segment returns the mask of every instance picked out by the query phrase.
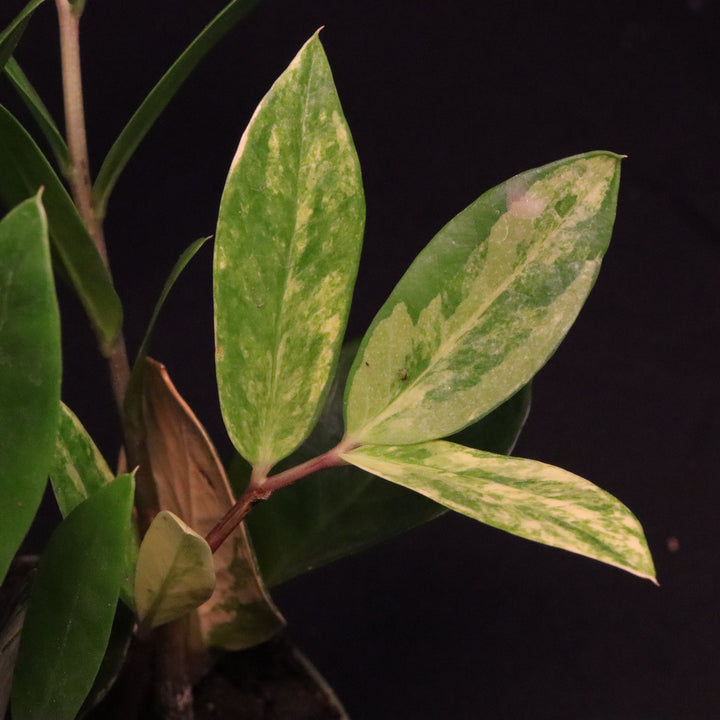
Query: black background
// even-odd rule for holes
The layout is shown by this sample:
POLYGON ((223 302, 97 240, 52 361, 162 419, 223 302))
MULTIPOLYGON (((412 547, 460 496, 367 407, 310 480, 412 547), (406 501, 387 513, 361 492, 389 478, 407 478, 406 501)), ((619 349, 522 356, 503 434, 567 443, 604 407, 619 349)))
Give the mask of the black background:
MULTIPOLYGON (((111 198, 106 227, 113 269, 126 309, 128 345, 134 351, 167 271, 191 240, 212 233, 223 182, 241 133, 259 99, 319 25, 363 168, 367 200, 366 240, 348 334, 360 335, 412 258, 442 225, 483 191, 520 171, 586 150, 607 149, 626 154, 614 239, 596 286, 576 326, 535 382, 534 407, 515 454, 557 464, 594 481, 630 505, 645 527, 661 587, 609 567, 512 537, 451 515, 387 544, 294 581, 276 593, 294 637, 334 687, 354 720, 458 718, 632 720, 701 719, 720 717, 720 482, 718 353, 715 340, 720 326, 720 179, 720 67, 717 50, 720 8, 711 0, 500 2, 363 2, 265 0, 201 66, 141 146, 111 198)), ((83 31, 87 117, 94 170, 129 115, 162 72, 223 3, 161 0, 88 0, 83 31)), ((214 382, 210 248, 205 248, 181 279, 158 328, 154 350, 227 457, 231 452, 221 424, 214 382)), ((65 397, 111 458, 118 449, 106 375, 77 302, 62 290, 65 354, 65 397)), ((56 116, 61 117, 55 20, 50 0, 37 14, 17 56, 56 116)), ((1 0, 0 20, 7 21, 24 3, 1 0)))

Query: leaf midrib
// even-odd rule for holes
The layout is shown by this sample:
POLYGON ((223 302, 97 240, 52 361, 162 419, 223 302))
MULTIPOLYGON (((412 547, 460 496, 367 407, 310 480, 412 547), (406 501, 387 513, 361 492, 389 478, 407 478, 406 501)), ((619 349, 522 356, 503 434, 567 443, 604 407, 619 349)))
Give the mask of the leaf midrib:
MULTIPOLYGON (((439 468, 431 464, 425 464, 399 459, 386 455, 379 458, 371 454, 366 456, 371 459, 376 458, 389 465, 406 470, 416 468, 425 469, 429 472, 438 475, 437 482, 452 484, 454 488, 466 489, 474 494, 476 487, 475 482, 479 481, 500 489, 508 489, 514 494, 530 499, 539 498, 550 501, 568 502, 559 498, 551 498, 529 489, 516 487, 510 483, 504 483, 494 478, 504 478, 512 482, 512 477, 496 472, 489 472, 482 477, 478 476, 480 472, 484 472, 480 468, 472 467, 467 472, 460 472, 449 469, 439 468), (472 473, 479 473, 473 477, 472 473)), ((599 487, 592 485, 591 489, 602 497, 615 499, 599 487)), ((487 453, 493 460, 502 459, 495 454, 487 453)), ((453 444, 446 441, 430 441, 432 443, 453 444)), ((372 470, 364 467, 360 469, 375 474, 372 470)), ((443 447, 438 454, 442 456, 446 451, 443 447)), ((362 457, 364 452, 360 448, 357 453, 362 457)), ((351 451, 346 457, 353 457, 355 453, 351 451)), ((471 448, 461 448, 467 452, 471 448)), ((409 487, 403 483, 397 482, 405 487, 409 487)), ((576 503, 585 507, 580 501, 576 503)), ((415 487, 409 489, 418 491, 415 487)), ((583 480, 578 475, 578 480, 583 480)), ((484 458, 476 458, 480 461, 484 458)))
POLYGON ((259 455, 258 466, 276 462, 277 458, 272 457, 275 453, 266 452, 273 449, 276 426, 276 410, 278 390, 280 385, 280 375, 279 350, 282 338, 281 331, 285 314, 284 309, 289 280, 295 267, 294 256, 295 245, 293 241, 297 232, 297 220, 299 209, 299 193, 302 164, 307 141, 306 123, 317 52, 313 46, 304 101, 301 130, 301 141, 299 146, 296 179, 295 206, 293 230, 286 251, 286 262, 283 266, 288 269, 284 274, 280 305, 275 322, 275 328, 272 361, 271 384, 268 403, 264 409, 264 414, 262 426, 264 431, 259 448, 259 455), (266 453, 270 456, 268 460, 263 457, 266 453))
MULTIPOLYGON (((614 562, 602 559, 596 555, 594 558, 638 574, 638 570, 625 560, 622 554, 602 539, 593 534, 584 526, 579 526, 572 524, 566 520, 555 518, 549 511, 543 511, 539 522, 549 522, 553 525, 557 525, 571 531, 571 535, 578 537, 579 542, 585 543, 589 547, 601 548, 606 558, 609 556, 613 558, 614 562)), ((384 456, 379 460, 392 466, 400 468, 406 471, 413 468, 426 469, 431 473, 440 473, 444 475, 453 475, 451 479, 446 477, 437 479, 437 483, 452 484, 452 479, 455 478, 462 490, 466 489, 473 493, 474 488, 467 475, 449 470, 444 470, 427 465, 400 460, 393 457, 384 456)), ((455 511, 467 514, 459 503, 450 501, 446 502, 439 491, 440 498, 428 494, 412 484, 402 482, 398 479, 384 478, 389 481, 426 496, 433 501, 438 502, 455 511)), ((503 489, 509 488, 515 493, 523 495, 532 503, 534 499, 547 500, 551 499, 543 495, 525 490, 518 489, 511 485, 507 485, 488 478, 474 478, 503 489)), ((484 524, 509 532, 504 527, 490 523, 479 518, 473 518, 484 524)), ((602 496, 608 495, 605 491, 593 485, 593 490, 602 496)), ((577 553, 582 554, 579 550, 555 545, 555 547, 577 553)), ((479 502, 490 507, 498 507, 499 503, 487 503, 480 498, 479 502)), ((599 520, 603 519, 603 514, 596 510, 599 520)), ((537 542, 544 543, 541 539, 525 538, 537 542)), ((576 502, 583 508, 588 509, 582 502, 576 502)), ((366 467, 361 467, 367 472, 374 472, 366 467)), ((622 506, 619 500, 610 496, 617 503, 622 506)), ((544 509, 544 505, 540 501, 538 504, 544 509)), ((348 456, 352 457, 354 453, 350 452, 348 456)), ((432 484, 433 478, 427 478, 432 484)), ((607 528, 603 523, 601 529, 607 528)), ((369 455, 370 460, 375 456, 369 455)), ((519 504, 519 500, 512 505, 519 504)), ((513 534, 517 535, 517 533, 509 531, 513 534)), ((553 536, 550 532, 547 536, 553 536)))
MULTIPOLYGON (((461 338, 468 334, 476 326, 474 321, 485 313, 488 308, 498 299, 540 253, 540 247, 546 245, 545 241, 534 244, 524 260, 506 281, 501 284, 488 299, 486 303, 480 305, 457 330, 439 345, 428 365, 419 373, 417 377, 378 414, 358 432, 355 433, 354 439, 360 440, 371 430, 389 418, 407 408, 395 408, 400 402, 404 398, 428 376, 433 372, 440 361, 448 357, 459 343, 461 338), (443 348, 451 346, 451 353, 442 353, 443 348)), ((563 226, 562 222, 546 239, 550 240, 563 226)), ((399 303, 398 302, 381 322, 385 321, 392 313, 399 303)), ((424 311, 439 295, 435 295, 425 306, 424 311)), ((496 223, 484 239, 488 242, 496 223)), ((506 212, 498 222, 503 220, 507 223, 507 216, 510 212, 506 212)), ((417 328, 417 323, 413 323, 413 328, 417 328)), ((467 261, 463 266, 463 271, 467 264, 467 261)), ((472 252, 480 245, 476 245, 472 252)), ((460 307, 460 302, 455 311, 460 307)))

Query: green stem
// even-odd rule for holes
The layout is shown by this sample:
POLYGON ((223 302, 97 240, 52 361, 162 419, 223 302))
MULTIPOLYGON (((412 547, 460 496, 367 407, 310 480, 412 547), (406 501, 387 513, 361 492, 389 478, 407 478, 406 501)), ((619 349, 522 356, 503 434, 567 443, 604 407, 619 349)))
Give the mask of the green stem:
MULTIPOLYGON (((74 202, 110 274, 103 226, 94 208, 90 175, 83 96, 79 29, 84 3, 78 1, 74 6, 67 0, 56 0, 59 25, 66 135, 70 160, 69 181, 74 202)), ((111 385, 115 403, 123 429, 128 467, 132 468, 141 464, 140 443, 126 421, 124 405, 130 375, 130 371, 124 336, 120 333, 114 343, 107 358, 111 385)), ((157 511, 153 481, 141 470, 137 477, 137 504, 142 526, 147 526, 157 511)))
MULTIPOLYGON (((67 0, 56 0, 59 24, 66 131, 70 162, 69 182, 75 204, 106 266, 110 273, 102 221, 98 216, 93 203, 83 99, 79 30, 84 0, 78 0, 74 6, 67 0)), ((127 464, 129 468, 140 466, 136 475, 137 487, 135 502, 142 531, 147 529, 158 507, 155 485, 144 442, 128 420, 125 410, 125 401, 130 375, 130 368, 123 335, 121 332, 110 350, 108 364, 113 394, 123 430, 127 464)), ((187 676, 185 652, 186 634, 184 625, 172 623, 156 636, 157 650, 156 663, 158 700, 162 716, 167 720, 193 720, 192 689, 187 676)))

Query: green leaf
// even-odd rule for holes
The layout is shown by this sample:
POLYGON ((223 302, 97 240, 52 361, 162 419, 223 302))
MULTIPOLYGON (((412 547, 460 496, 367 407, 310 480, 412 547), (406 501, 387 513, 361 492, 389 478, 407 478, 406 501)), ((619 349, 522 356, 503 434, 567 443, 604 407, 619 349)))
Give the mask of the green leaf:
MULTIPOLYGON (((247 523, 263 578, 269 587, 276 586, 302 573, 373 545, 426 522, 445 512, 446 508, 416 493, 384 480, 351 465, 329 469, 282 489, 255 507, 248 516, 247 523)), ((359 343, 353 342, 343 347, 336 377, 315 430, 301 447, 278 466, 278 470, 299 464, 337 445, 343 435, 342 390, 359 343)), ((525 388, 485 418, 461 433, 466 444, 495 452, 510 453, 529 411, 530 389, 525 388)), ((231 471, 236 480, 240 474, 249 481, 249 469, 241 467, 239 455, 231 471)))
POLYGON ((198 64, 213 47, 257 4, 258 0, 232 0, 203 30, 179 57, 147 96, 133 115, 109 151, 99 171, 93 190, 95 208, 101 218, 104 214, 109 197, 120 175, 142 140, 179 89, 198 64))
POLYGON ((26 19, 6 37, 0 38, 0 72, 4 69, 9 60, 11 60, 11 56, 23 35, 27 26, 29 23, 29 18, 24 18, 26 19))
MULTIPOLYGON (((103 487, 112 481, 114 477, 97 447, 79 420, 67 406, 61 404, 60 420, 53 461, 49 474, 55 497, 62 515, 66 517, 74 508, 103 487)), ((134 576, 138 550, 138 538, 135 526, 128 535, 128 543, 126 549, 121 597, 128 606, 134 610, 134 576)))
POLYGON ((97 332, 103 348, 106 352, 119 332, 122 320, 122 308, 104 263, 64 186, 33 140, 18 121, 4 107, 0 107, 0 202, 11 207, 44 187, 43 201, 47 214, 51 238, 67 273, 97 332))
POLYGON ((192 243, 180 256, 173 267, 165 283, 155 306, 133 365, 125 400, 125 411, 130 422, 139 428, 142 424, 142 377, 148 352, 157 320, 168 296, 177 280, 190 261, 209 238, 201 238, 192 243))
POLYGON ((29 110, 36 122, 40 130, 46 139, 63 174, 67 175, 71 166, 68 149, 64 139, 48 110, 35 89, 14 58, 10 58, 5 67, 5 73, 21 99, 29 110))
POLYGON ((13 720, 52 720, 75 717, 90 689, 103 659, 113 623, 123 569, 123 554, 129 532, 135 482, 131 475, 123 475, 101 489, 76 508, 55 531, 41 559, 31 596, 21 639, 11 703, 13 720))
POLYGON ((4 578, 9 565, 32 521, 42 496, 53 455, 60 401, 61 357, 59 316, 48 247, 46 218, 39 195, 20 204, 0 222, 0 507, 3 511, 0 526, 0 581, 4 578))
POLYGON ((45 0, 31 0, 0 34, 0 70, 2 70, 5 64, 14 51, 31 17, 35 10, 45 0))
POLYGON ((155 306, 135 359, 125 395, 125 414, 130 424, 134 426, 140 433, 143 423, 142 414, 143 376, 145 364, 156 323, 170 292, 185 268, 209 238, 200 238, 186 248, 177 260, 166 280, 155 306))
POLYGON ((180 256, 173 267, 164 285, 154 309, 136 357, 134 368, 143 364, 147 355, 154 328, 160 313, 169 294, 177 280, 184 270, 187 265, 210 237, 195 240, 180 256))
POLYGON ((107 647, 102 661, 91 689, 78 713, 78 718, 84 718, 94 707, 100 703, 113 686, 124 667, 132 639, 135 626, 135 615, 130 609, 122 604, 118 604, 107 647))
POLYGON ((374 320, 365 337, 350 376, 346 397, 347 438, 358 443, 407 444, 448 436, 487 413, 529 381, 551 355, 572 324, 596 278, 613 227, 621 157, 605 152, 594 152, 562 160, 522 174, 489 191, 445 226, 415 260, 374 320))
POLYGON ((61 404, 60 421, 53 462, 49 473, 55 497, 62 515, 66 516, 77 506, 102 487, 112 481, 114 476, 95 444, 77 417, 66 405, 61 404))
POLYGON ((641 526, 629 510, 615 498, 587 481, 562 469, 535 461, 496 455, 442 441, 414 445, 392 446, 368 445, 341 455, 347 462, 424 495, 458 512, 515 535, 592 558, 654 581, 655 575, 652 561, 641 526))
POLYGON ((135 594, 138 619, 145 627, 152 628, 182 617, 208 600, 213 592, 215 581, 212 552, 204 539, 171 512, 163 510, 154 519, 141 544, 136 571, 135 594))
MULTIPOLYGON (((148 358, 145 363, 143 406, 144 434, 160 508, 171 511, 202 536, 207 536, 235 502, 222 465, 205 430, 174 387, 164 366, 148 358)), ((202 654, 209 645, 234 650, 244 649, 268 640, 283 627, 284 621, 272 602, 262 582, 244 524, 237 529, 213 554, 216 579, 215 589, 210 599, 198 608, 199 647, 189 647, 197 654, 202 654)))
POLYGON ((322 46, 316 34, 308 41, 261 102, 241 140, 223 193, 217 230, 214 269, 217 374, 223 415, 230 436, 240 453, 254 465, 265 469, 290 453, 308 436, 322 407, 342 339, 358 264, 364 221, 364 202, 359 164, 322 46))

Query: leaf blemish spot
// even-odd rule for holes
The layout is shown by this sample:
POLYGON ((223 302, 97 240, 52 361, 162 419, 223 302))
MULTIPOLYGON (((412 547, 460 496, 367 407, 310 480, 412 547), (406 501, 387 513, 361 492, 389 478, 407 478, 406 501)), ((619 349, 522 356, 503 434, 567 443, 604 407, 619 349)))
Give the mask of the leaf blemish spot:
POLYGON ((507 210, 511 215, 528 219, 534 219, 540 216, 544 210, 545 206, 541 199, 530 197, 527 193, 527 189, 521 180, 518 179, 509 181, 507 192, 507 210))

